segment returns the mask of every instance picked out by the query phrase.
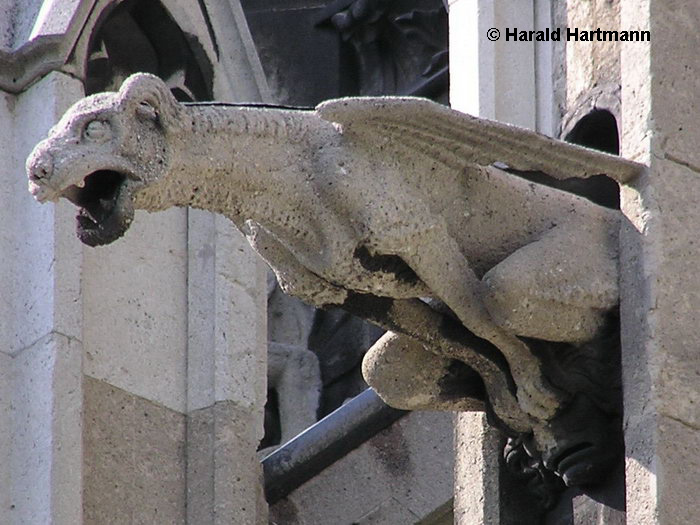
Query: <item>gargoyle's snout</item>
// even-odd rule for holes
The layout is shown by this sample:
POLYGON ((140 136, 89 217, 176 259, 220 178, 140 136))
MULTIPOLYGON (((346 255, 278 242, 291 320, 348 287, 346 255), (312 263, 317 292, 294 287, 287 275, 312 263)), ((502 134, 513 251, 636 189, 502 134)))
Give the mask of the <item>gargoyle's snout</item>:
POLYGON ((48 200, 55 200, 59 195, 58 189, 52 187, 50 180, 53 174, 54 163, 51 155, 47 148, 43 147, 43 143, 39 143, 35 148, 28 158, 26 165, 27 174, 29 179, 29 191, 35 198, 41 202, 48 200))

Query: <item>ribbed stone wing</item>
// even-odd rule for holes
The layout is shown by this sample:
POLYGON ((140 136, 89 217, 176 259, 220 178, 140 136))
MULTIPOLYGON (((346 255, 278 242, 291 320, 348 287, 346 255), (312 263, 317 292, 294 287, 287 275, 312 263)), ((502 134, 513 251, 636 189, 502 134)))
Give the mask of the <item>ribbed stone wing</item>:
POLYGON ((518 170, 538 170, 558 179, 581 178, 604 174, 622 183, 630 181, 644 170, 643 165, 611 155, 556 140, 526 129, 465 114, 426 99, 406 97, 367 97, 329 100, 315 108, 321 118, 339 125, 344 134, 375 147, 391 142, 392 146, 401 145, 412 152, 427 155, 457 169, 468 163, 483 165, 501 163, 518 170))

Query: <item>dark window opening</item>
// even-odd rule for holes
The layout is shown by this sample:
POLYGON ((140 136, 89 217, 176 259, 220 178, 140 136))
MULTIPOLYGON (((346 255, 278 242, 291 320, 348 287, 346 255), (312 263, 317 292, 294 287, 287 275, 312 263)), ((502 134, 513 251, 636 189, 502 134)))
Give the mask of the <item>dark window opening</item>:
POLYGON ((617 122, 614 116, 610 111, 602 109, 594 109, 578 121, 571 131, 566 135, 564 140, 568 142, 615 155, 619 155, 619 138, 617 122))
MULTIPOLYGON (((603 206, 619 210, 619 186, 615 181, 604 175, 596 175, 586 179, 572 178, 565 180, 557 180, 544 173, 536 171, 530 171, 508 170, 511 172, 529 180, 579 195, 603 206)), ((568 142, 614 155, 619 155, 619 138, 617 122, 614 116, 610 111, 602 109, 594 109, 579 120, 570 132, 563 139, 568 142)))
MULTIPOLYGON (((565 137, 565 141, 614 155, 619 155, 619 136, 616 118, 610 111, 603 109, 594 109, 578 121, 571 131, 565 137)), ((601 205, 612 208, 619 209, 619 186, 615 181, 604 175, 600 175, 585 179, 577 179, 573 191, 580 194, 601 205)))

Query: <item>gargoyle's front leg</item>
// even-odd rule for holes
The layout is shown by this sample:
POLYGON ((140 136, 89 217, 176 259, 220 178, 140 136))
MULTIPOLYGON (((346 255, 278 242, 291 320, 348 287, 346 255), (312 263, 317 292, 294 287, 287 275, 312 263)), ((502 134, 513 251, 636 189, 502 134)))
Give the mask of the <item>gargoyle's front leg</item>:
POLYGON ((306 303, 319 308, 335 305, 342 305, 348 295, 347 291, 332 284, 315 274, 302 265, 277 239, 258 223, 249 220, 245 222, 244 234, 251 245, 272 269, 276 276, 281 289, 286 293, 298 298, 306 303))
POLYGON ((327 282, 304 267, 273 236, 257 223, 247 221, 245 235, 253 247, 274 270, 283 290, 314 306, 321 307, 331 305, 338 306, 387 330, 394 330, 408 335, 442 356, 461 360, 478 372, 483 379, 494 410, 507 426, 519 432, 526 432, 532 429, 532 422, 511 393, 505 366, 499 366, 498 361, 500 355, 492 345, 475 337, 455 321, 448 319, 420 300, 397 300, 365 294, 350 293, 327 282))
POLYGON ((561 393, 554 389, 543 375, 539 361, 532 353, 525 343, 493 322, 483 303, 482 284, 473 271, 454 240, 450 237, 445 228, 438 225, 426 231, 419 238, 403 244, 403 248, 398 253, 435 295, 445 303, 457 316, 467 329, 498 347, 508 361, 512 375, 518 388, 517 396, 522 408, 535 417, 546 420, 551 418, 562 405, 561 393))

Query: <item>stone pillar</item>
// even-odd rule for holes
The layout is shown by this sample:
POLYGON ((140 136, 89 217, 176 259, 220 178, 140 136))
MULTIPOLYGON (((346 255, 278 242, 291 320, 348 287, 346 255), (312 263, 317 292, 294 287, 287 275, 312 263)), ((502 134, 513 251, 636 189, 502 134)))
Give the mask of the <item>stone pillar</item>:
POLYGON ((700 152, 697 146, 700 136, 696 117, 700 108, 700 58, 698 54, 700 11, 695 0, 654 1, 650 0, 622 1, 622 29, 651 30, 651 41, 622 44, 623 156, 649 164, 649 172, 622 189, 622 206, 627 219, 622 236, 622 316, 623 372, 626 451, 627 523, 636 525, 696 523, 700 514, 700 500, 697 496, 697 482, 700 469, 700 280, 698 276, 700 213, 700 152))
MULTIPOLYGON (((452 0, 449 5, 450 45, 450 101, 453 108, 484 117, 535 129, 539 123, 548 132, 553 128, 552 88, 551 79, 536 75, 536 58, 551 69, 552 55, 536 48, 533 42, 505 42, 505 27, 534 28, 536 15, 538 24, 548 25, 548 11, 531 0, 505 1, 483 0, 452 0), (487 39, 487 31, 492 28, 500 30, 500 40, 494 42, 487 39)), ((455 487, 454 518, 456 524, 462 525, 507 523, 508 517, 501 504, 502 451, 503 437, 489 426, 483 413, 465 412, 455 415, 455 487)))
POLYGON ((267 393, 266 380, 267 364, 265 351, 267 338, 266 311, 266 271, 263 264, 241 235, 226 218, 201 211, 191 211, 189 226, 189 317, 187 461, 187 522, 217 525, 235 523, 266 524, 267 511, 262 490, 262 469, 255 450, 263 435, 263 412, 267 393))
POLYGON ((0 155, 2 192, 0 196, 0 271, 2 287, 0 306, 0 471, 0 521, 7 523, 82 523, 82 412, 83 406, 80 277, 82 263, 81 249, 72 232, 63 226, 73 222, 73 213, 68 203, 39 207, 27 192, 24 160, 32 149, 70 104, 82 96, 82 86, 77 80, 60 73, 52 73, 18 96, 0 92, 0 155))
POLYGON ((500 475, 500 464, 499 457, 502 453, 502 439, 498 431, 489 426, 483 412, 462 412, 455 415, 455 436, 454 440, 455 460, 455 474, 454 524, 465 525, 480 523, 501 524, 500 475))
MULTIPOLYGON (((264 433, 264 411, 267 395, 267 267, 229 220, 211 213, 189 209, 187 229, 188 305, 187 406, 187 523, 221 525, 234 523, 267 524, 267 504, 263 495, 262 468, 256 452, 264 433)), ((220 63, 214 74, 214 99, 221 101, 270 101, 268 87, 239 0, 203 0, 211 18, 212 29, 221 48, 220 63)))
POLYGON ((496 0, 452 0, 449 5, 450 42, 450 98, 451 106, 464 112, 529 128, 535 128, 537 120, 537 87, 535 71, 535 45, 531 42, 506 42, 505 27, 535 28, 535 6, 533 0, 500 1, 496 0), (488 36, 490 29, 496 29, 501 33, 497 41, 491 41, 488 36))
MULTIPOLYGON (((264 265, 226 219, 181 209, 155 214, 139 213, 129 234, 112 246, 84 248, 75 236, 75 207, 66 201, 41 206, 29 195, 24 165, 26 157, 71 104, 83 96, 84 56, 97 23, 115 2, 17 2, 0 0, 0 85, 11 92, 0 91, 0 225, 0 497, 0 523, 106 524, 111 523, 267 523, 256 449, 263 432, 263 410, 266 394, 266 322, 264 265)), ((176 22, 201 45, 213 70, 213 90, 217 100, 264 100, 266 85, 238 0, 191 2, 163 0, 176 22), (208 20, 201 10, 206 3, 213 20, 208 20)))

